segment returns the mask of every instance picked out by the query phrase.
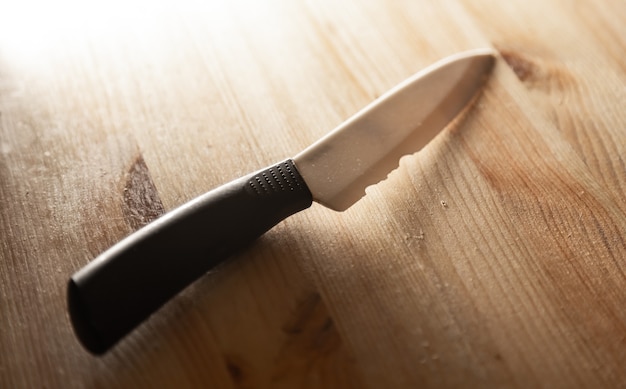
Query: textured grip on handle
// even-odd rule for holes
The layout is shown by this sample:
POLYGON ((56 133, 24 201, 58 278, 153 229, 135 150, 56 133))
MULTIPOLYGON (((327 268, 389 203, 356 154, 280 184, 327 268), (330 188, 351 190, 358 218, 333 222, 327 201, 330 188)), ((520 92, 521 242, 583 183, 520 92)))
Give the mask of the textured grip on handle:
POLYGON ((71 277, 68 287, 68 305, 73 326, 80 341, 91 353, 102 354, 171 298, 196 279, 287 217, 310 206, 312 202, 311 194, 291 159, 231 182, 209 192, 172 211, 129 236, 102 254, 71 277))

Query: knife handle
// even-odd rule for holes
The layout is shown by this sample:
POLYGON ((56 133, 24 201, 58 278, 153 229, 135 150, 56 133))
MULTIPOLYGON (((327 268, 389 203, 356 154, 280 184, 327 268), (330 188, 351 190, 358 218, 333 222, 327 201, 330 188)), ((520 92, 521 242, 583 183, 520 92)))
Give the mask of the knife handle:
POLYGON ((102 354, 185 287, 287 217, 310 206, 312 202, 311 193, 291 160, 287 160, 219 187, 179 207, 127 237, 102 254, 72 276, 68 285, 68 307, 75 333, 85 348, 95 354, 102 354))

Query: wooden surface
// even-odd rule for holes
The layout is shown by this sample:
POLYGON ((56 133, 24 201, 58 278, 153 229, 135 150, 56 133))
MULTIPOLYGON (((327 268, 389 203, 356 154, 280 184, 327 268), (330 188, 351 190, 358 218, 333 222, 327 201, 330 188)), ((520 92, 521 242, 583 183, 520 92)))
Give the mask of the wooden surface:
POLYGON ((71 2, 14 5, 0 15, 0 388, 161 387, 248 388, 388 388, 475 387, 626 388, 626 199, 626 4, 622 1, 331 1, 251 0, 247 1, 160 4, 118 1, 98 8, 71 2), (318 205, 283 222, 242 253, 191 286, 105 356, 93 357, 80 347, 70 327, 64 296, 68 277, 116 241, 168 210, 232 178, 293 155, 389 88, 439 58, 469 48, 494 46, 502 56, 475 109, 421 152, 401 159, 400 167, 347 212, 337 214, 318 205))

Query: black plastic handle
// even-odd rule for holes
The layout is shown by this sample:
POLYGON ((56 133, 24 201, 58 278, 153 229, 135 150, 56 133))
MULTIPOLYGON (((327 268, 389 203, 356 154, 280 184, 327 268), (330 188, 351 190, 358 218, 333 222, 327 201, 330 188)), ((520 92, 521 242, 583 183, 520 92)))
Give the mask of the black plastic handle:
POLYGON ((311 194, 291 159, 231 182, 209 192, 172 211, 129 236, 102 254, 71 277, 68 287, 68 301, 70 316, 76 333, 82 344, 92 353, 102 354, 171 298, 199 277, 289 216, 310 206, 312 202, 311 194))

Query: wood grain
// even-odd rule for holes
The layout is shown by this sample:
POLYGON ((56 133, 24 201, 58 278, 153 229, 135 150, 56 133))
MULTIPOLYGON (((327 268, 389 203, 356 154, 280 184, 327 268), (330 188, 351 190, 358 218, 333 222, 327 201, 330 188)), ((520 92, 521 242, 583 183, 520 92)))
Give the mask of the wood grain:
POLYGON ((144 5, 113 2, 106 7, 16 6, 0 16, 0 387, 135 387, 298 388, 531 387, 626 388, 626 200, 626 109, 626 69, 621 57, 626 46, 623 1, 583 2, 562 1, 334 1, 243 1, 144 5), (346 212, 336 213, 317 205, 283 222, 237 256, 185 290, 105 356, 96 358, 83 351, 73 334, 66 311, 65 286, 70 275, 116 241, 170 209, 230 179, 292 155, 400 81, 439 58, 468 48, 494 46, 502 55, 477 104, 420 153, 402 158, 399 167, 346 212))

